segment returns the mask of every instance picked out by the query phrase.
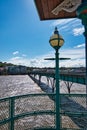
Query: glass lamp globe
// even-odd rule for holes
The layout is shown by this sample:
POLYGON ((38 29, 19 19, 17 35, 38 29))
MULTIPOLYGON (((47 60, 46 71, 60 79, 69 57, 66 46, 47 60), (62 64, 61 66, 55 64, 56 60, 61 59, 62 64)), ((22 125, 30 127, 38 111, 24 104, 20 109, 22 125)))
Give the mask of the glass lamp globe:
POLYGON ((61 35, 59 35, 57 28, 58 27, 56 27, 53 35, 51 36, 49 41, 51 46, 55 49, 57 50, 64 44, 64 40, 61 35))

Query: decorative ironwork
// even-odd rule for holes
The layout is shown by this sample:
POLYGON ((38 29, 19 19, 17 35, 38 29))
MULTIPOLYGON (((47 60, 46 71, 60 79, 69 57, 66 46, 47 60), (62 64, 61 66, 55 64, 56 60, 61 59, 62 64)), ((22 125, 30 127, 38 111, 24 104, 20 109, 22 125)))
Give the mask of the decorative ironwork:
POLYGON ((63 10, 67 12, 74 12, 78 7, 81 3, 81 0, 65 0, 60 4, 56 7, 56 8, 52 10, 52 12, 54 15, 58 15, 59 12, 63 10))

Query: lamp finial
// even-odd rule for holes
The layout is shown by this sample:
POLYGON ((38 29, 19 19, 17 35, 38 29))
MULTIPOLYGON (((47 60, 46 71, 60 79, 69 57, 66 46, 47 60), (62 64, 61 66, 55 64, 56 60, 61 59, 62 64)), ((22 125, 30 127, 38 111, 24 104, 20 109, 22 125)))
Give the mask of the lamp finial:
POLYGON ((57 27, 55 27, 54 35, 55 34, 59 34, 58 29, 57 31, 57 27))

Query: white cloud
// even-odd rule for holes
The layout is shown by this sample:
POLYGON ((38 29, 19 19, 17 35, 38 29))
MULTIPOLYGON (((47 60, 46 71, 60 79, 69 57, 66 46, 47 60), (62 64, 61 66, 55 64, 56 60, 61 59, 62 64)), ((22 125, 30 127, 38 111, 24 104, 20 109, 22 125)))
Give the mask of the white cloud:
POLYGON ((27 65, 25 66, 29 65, 30 61, 31 60, 21 57, 13 57, 9 59, 8 62, 11 63, 18 65, 27 65))
POLYGON ((10 59, 13 60, 11 61, 18 60, 20 59, 20 57, 14 57, 10 59))
POLYGON ((81 67, 85 66, 85 59, 83 58, 84 59, 80 59, 68 60, 60 62, 60 66, 65 67, 81 67))
POLYGON ((74 47, 75 48, 80 48, 85 47, 85 43, 81 44, 80 44, 74 47))
POLYGON ((23 58, 24 57, 28 56, 26 54, 22 54, 23 58))
MULTIPOLYGON (((61 49, 60 52, 60 57, 63 58, 71 58, 71 60, 63 60, 59 62, 60 64, 60 66, 70 67, 75 66, 73 67, 81 66, 85 66, 85 48, 74 48, 72 49, 61 49)), ((24 65, 28 66, 32 67, 30 66, 37 67, 55 67, 55 61, 43 60, 46 58, 54 58, 55 56, 55 52, 54 51, 47 54, 35 57, 36 58, 29 59, 25 57, 14 57, 10 59, 9 60, 8 62, 19 65, 24 65)))
POLYGON ((62 19, 60 20, 56 20, 50 25, 53 26, 64 25, 68 24, 68 23, 73 21, 75 19, 62 19))
POLYGON ((52 22, 51 27, 55 28, 53 27, 57 26, 59 31, 60 33, 61 31, 65 33, 70 34, 75 36, 79 36, 83 34, 84 30, 84 26, 82 24, 81 20, 76 18, 71 18, 73 19, 69 19, 55 20, 56 21, 52 22))
POLYGON ((76 48, 72 48, 74 49, 68 49, 64 50, 66 49, 62 50, 61 51, 61 56, 63 57, 72 58, 70 60, 62 61, 60 62, 60 66, 71 67, 85 66, 85 48, 78 48, 80 49, 76 48))
POLYGON ((13 55, 19 54, 19 51, 15 51, 14 53, 13 51, 13 55))
POLYGON ((85 48, 81 48, 77 49, 75 48, 71 48, 73 49, 67 49, 61 50, 61 53, 60 53, 62 57, 67 57, 73 59, 79 59, 85 57, 85 48))
POLYGON ((74 36, 82 35, 84 31, 84 27, 79 27, 81 28, 74 28, 73 31, 74 36))
POLYGON ((56 20, 53 22, 52 22, 51 26, 53 27, 58 26, 58 30, 61 31, 59 30, 66 31, 69 33, 70 33, 72 29, 73 30, 75 28, 83 26, 82 25, 81 20, 80 20, 76 18, 71 18, 73 19, 68 19, 56 20))

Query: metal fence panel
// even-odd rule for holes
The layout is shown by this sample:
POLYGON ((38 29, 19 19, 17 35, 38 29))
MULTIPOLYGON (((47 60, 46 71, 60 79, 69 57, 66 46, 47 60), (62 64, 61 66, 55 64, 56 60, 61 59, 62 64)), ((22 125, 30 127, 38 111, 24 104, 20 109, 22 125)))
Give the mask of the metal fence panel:
POLYGON ((55 127, 55 117, 53 115, 49 115, 46 114, 42 115, 38 115, 26 117, 19 119, 15 121, 15 130, 34 130, 35 128, 39 128, 37 129, 42 128, 50 128, 48 127, 52 128, 55 127))
MULTIPOLYGON (((35 130, 33 129, 42 130, 56 130, 55 122, 55 113, 56 115, 55 108, 55 94, 29 94, 27 95, 23 95, 12 97, 1 99, 0 100, 0 130, 35 130)), ((85 94, 60 94, 60 116, 61 126, 61 130, 86 130, 87 128, 87 95, 85 94)))
POLYGON ((1 101, 0 104, 0 121, 4 120, 5 119, 9 118, 9 100, 5 101, 1 101))
POLYGON ((55 127, 55 102, 51 99, 56 95, 54 94, 27 94, 29 95, 24 95, 12 97, 7 98, 3 99, 0 100, 0 109, 1 113, 0 118, 0 130, 30 130, 28 129, 32 130, 36 128, 49 128, 50 126, 50 129, 55 127), (5 124, 7 123, 8 125, 5 124))
POLYGON ((86 94, 66 94, 64 95, 59 96, 61 97, 61 106, 60 104, 61 108, 61 125, 62 129, 66 128, 69 129, 67 128, 71 129, 75 129, 86 130, 87 128, 87 110, 86 97, 87 99, 86 94))
POLYGON ((9 123, 5 123, 7 124, 0 125, 0 130, 10 130, 9 127, 9 123))

